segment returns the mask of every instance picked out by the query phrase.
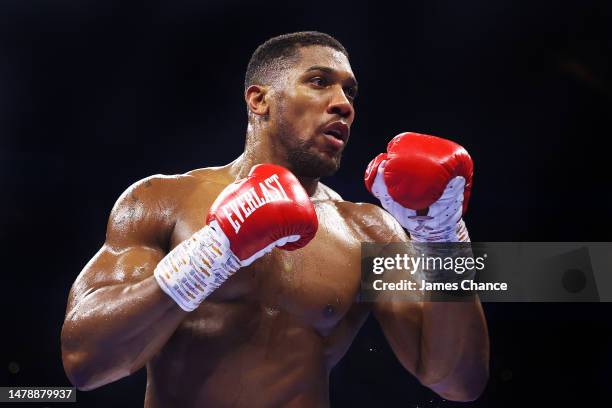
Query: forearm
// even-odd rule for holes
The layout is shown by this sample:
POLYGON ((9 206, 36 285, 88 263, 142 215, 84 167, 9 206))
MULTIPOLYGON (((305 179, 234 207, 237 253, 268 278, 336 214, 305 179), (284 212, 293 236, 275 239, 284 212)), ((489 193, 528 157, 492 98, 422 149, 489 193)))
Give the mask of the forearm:
POLYGON ((471 300, 454 302, 425 302, 422 309, 422 327, 418 371, 417 375, 423 384, 435 391, 446 399, 455 400, 472 400, 478 397, 482 392, 488 379, 489 363, 489 342, 485 318, 479 299, 475 295, 471 300))
POLYGON ((101 288, 89 294, 77 303, 67 315, 62 331, 62 353, 66 371, 72 382, 82 389, 92 389, 128 375, 140 368, 162 347, 186 315, 159 287, 153 276, 134 284, 123 284, 101 288))

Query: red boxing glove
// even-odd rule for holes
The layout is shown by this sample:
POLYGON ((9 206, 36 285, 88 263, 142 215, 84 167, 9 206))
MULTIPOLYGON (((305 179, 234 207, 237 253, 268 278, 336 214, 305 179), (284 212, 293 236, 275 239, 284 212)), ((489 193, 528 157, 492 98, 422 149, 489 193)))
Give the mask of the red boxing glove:
POLYGON ((465 149, 454 142, 438 137, 414 133, 402 133, 393 138, 387 146, 387 153, 380 154, 369 164, 365 174, 365 183, 368 190, 380 200, 382 205, 410 232, 412 239, 418 241, 441 242, 470 241, 461 217, 466 212, 471 191, 473 175, 473 162, 465 149))
POLYGON ((226 187, 211 206, 206 221, 208 225, 215 221, 229 241, 232 252, 240 260, 241 266, 246 266, 276 247, 288 250, 294 250, 303 247, 315 236, 318 226, 317 216, 310 198, 297 179, 290 171, 280 166, 269 164, 261 164, 253 167, 247 177, 226 187))

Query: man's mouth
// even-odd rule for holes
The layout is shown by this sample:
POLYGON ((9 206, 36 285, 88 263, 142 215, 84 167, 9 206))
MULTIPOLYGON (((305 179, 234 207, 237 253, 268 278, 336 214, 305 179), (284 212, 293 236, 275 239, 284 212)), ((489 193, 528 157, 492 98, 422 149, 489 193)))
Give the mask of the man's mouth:
POLYGON ((331 137, 340 141, 344 144, 346 143, 349 137, 350 130, 349 126, 345 123, 341 121, 336 121, 325 125, 323 129, 323 133, 331 137))
POLYGON ((343 137, 341 132, 334 130, 329 130, 325 132, 325 134, 330 135, 334 137, 343 141, 343 137))
POLYGON ((331 146, 333 150, 340 150, 345 144, 345 142, 338 136, 334 134, 329 132, 325 132, 324 134, 326 142, 327 142, 326 145, 330 145, 331 146))

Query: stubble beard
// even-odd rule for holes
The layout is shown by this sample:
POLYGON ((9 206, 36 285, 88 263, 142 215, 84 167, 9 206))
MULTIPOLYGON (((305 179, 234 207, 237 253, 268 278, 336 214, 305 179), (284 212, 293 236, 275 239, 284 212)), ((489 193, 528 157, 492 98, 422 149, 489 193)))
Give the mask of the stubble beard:
POLYGON ((342 154, 342 151, 338 152, 333 156, 329 156, 314 147, 316 143, 313 138, 303 141, 296 138, 296 132, 289 122, 281 119, 278 125, 278 131, 277 136, 280 143, 282 144, 287 155, 287 161, 289 165, 289 169, 297 176, 313 178, 327 177, 336 173, 340 166, 342 154))

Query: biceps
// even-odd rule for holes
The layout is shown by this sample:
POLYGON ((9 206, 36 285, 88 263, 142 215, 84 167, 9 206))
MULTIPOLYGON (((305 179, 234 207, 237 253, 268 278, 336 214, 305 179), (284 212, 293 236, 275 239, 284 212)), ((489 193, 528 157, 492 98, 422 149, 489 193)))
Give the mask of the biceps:
POLYGON ((380 325, 387 340, 398 359, 407 370, 416 376, 420 354, 421 330, 421 303, 405 301, 401 302, 395 301, 378 301, 375 306, 373 312, 380 325))
POLYGON ((100 288, 123 284, 133 284, 142 281, 153 274, 153 270, 164 255, 161 250, 144 246, 135 246, 119 251, 114 250, 105 244, 84 268, 77 278, 71 290, 68 305, 68 309, 82 298, 100 288))

